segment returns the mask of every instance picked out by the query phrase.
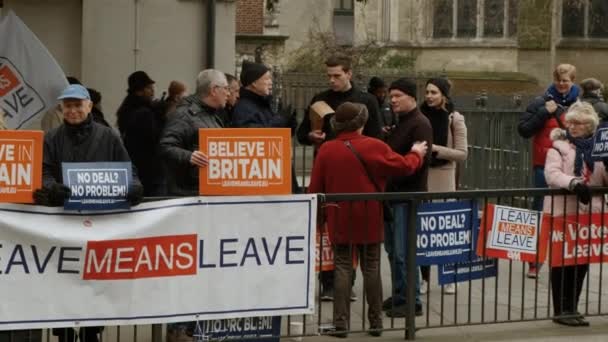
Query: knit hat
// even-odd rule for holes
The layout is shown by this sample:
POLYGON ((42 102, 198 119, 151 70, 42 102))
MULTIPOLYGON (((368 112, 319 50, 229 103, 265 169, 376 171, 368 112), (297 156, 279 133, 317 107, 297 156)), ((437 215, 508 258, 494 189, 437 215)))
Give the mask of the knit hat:
POLYGON ((389 91, 394 89, 399 90, 407 95, 408 95, 416 99, 417 89, 416 84, 413 80, 405 78, 401 78, 397 80, 393 82, 392 82, 389 88, 389 91))
POLYGON ((143 89, 147 86, 155 83, 147 74, 146 72, 142 71, 137 71, 128 76, 128 91, 132 93, 133 92, 138 91, 143 89))
POLYGON ((378 89, 386 86, 384 82, 381 78, 377 77, 372 77, 369 82, 368 87, 368 91, 371 92, 372 92, 378 89))
POLYGON ((337 107, 335 114, 332 117, 330 121, 335 132, 338 133, 345 131, 354 131, 364 126, 368 119, 368 111, 366 105, 350 102, 345 102, 337 107))
POLYGON ((266 66, 264 64, 251 62, 244 60, 242 66, 240 75, 240 79, 243 87, 245 87, 251 84, 263 76, 265 73, 271 70, 266 66))
POLYGON ((426 85, 431 84, 435 85, 445 97, 450 97, 450 91, 451 87, 450 83, 447 79, 443 78, 430 78, 426 83, 426 85))

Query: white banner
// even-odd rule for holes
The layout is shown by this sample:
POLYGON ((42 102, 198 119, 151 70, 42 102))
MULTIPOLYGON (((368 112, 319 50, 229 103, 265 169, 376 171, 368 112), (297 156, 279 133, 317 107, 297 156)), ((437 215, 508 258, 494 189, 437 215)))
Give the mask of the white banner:
POLYGON ((142 204, 131 211, 72 213, 55 208, 10 204, 0 205, 0 330, 68 326, 143 324, 257 316, 270 316, 314 313, 314 275, 316 204, 316 195, 248 197, 197 197, 142 204))
POLYGON ((45 47, 20 19, 10 10, 7 15, 0 18, 0 106, 5 112, 5 122, 8 128, 15 129, 20 128, 38 115, 42 115, 57 104, 57 98, 61 92, 68 84, 63 71, 45 47))

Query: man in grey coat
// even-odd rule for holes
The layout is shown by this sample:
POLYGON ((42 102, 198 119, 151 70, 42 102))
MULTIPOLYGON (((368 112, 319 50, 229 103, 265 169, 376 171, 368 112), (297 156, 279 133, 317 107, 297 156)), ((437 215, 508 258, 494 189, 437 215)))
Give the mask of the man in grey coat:
POLYGON ((225 106, 228 95, 228 83, 223 72, 212 69, 203 70, 198 76, 195 94, 187 97, 179 104, 175 112, 169 117, 160 141, 161 154, 167 168, 168 195, 181 196, 198 196, 199 181, 198 177, 199 168, 207 165, 207 157, 199 151, 198 128, 224 128, 221 112, 225 106))

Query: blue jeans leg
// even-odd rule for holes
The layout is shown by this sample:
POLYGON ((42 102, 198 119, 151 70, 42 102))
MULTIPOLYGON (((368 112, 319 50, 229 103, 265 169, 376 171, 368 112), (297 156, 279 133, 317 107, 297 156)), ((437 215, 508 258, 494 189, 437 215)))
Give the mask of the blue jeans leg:
MULTIPOLYGON (((393 205, 394 221, 389 223, 385 222, 385 249, 388 255, 391 268, 392 284, 394 301, 395 305, 405 304, 407 280, 407 273, 405 261, 406 253, 406 229, 405 214, 406 206, 402 205, 393 205)), ((416 303, 421 305, 420 294, 420 275, 416 270, 416 303)))

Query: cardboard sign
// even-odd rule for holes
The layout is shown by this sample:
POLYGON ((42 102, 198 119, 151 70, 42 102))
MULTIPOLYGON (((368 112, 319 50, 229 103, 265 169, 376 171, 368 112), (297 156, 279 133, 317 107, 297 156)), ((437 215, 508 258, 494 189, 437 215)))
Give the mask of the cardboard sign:
POLYGON ((484 212, 484 216, 481 220, 482 226, 477 246, 477 254, 480 256, 492 257, 530 262, 543 262, 546 256, 546 252, 548 236, 548 229, 542 229, 543 214, 542 212, 492 204, 488 204, 484 212))
POLYGON ((42 187, 43 131, 16 131, 6 130, 0 132, 0 202, 33 203, 33 192, 42 187))
POLYGON ((594 135, 594 140, 593 144, 592 157, 597 160, 608 157, 608 127, 600 127, 594 135))
POLYGON ((475 201, 461 201, 457 202, 425 203, 418 206, 417 225, 417 240, 416 261, 417 265, 427 265, 451 263, 469 261, 474 253, 473 227, 473 222, 477 222, 477 206, 475 201))
POLYGON ((599 263, 608 261, 608 214, 594 213, 590 218, 588 214, 561 216, 555 216, 552 221, 547 219, 547 224, 552 224, 553 228, 551 231, 551 267, 555 267, 595 263, 599 263))
MULTIPOLYGON (((498 260, 493 258, 487 258, 484 263, 484 259, 475 255, 471 255, 471 259, 464 262, 443 264, 438 266, 438 279, 439 285, 443 285, 458 282, 466 282, 466 281, 492 277, 496 277, 498 270, 498 260)), ((472 241, 476 244, 479 234, 480 219, 476 219, 474 224, 473 237, 472 241)))
POLYGON ((209 162, 207 167, 200 168, 199 175, 199 191, 201 195, 265 195, 290 194, 292 185, 291 176, 291 130, 284 128, 244 128, 224 129, 199 129, 199 141, 200 151, 208 156, 209 162))
POLYGON ((127 196, 132 183, 132 167, 130 162, 97 162, 93 163, 62 163, 63 180, 65 185, 71 189, 71 195, 64 205, 64 209, 69 210, 97 210, 126 209, 130 207, 127 196))
POLYGON ((195 331, 194 337, 204 341, 225 341, 238 340, 242 342, 253 342, 261 340, 271 342, 277 342, 280 340, 281 320, 280 316, 271 317, 271 316, 265 317, 251 317, 203 321, 201 325, 200 331, 195 331))

